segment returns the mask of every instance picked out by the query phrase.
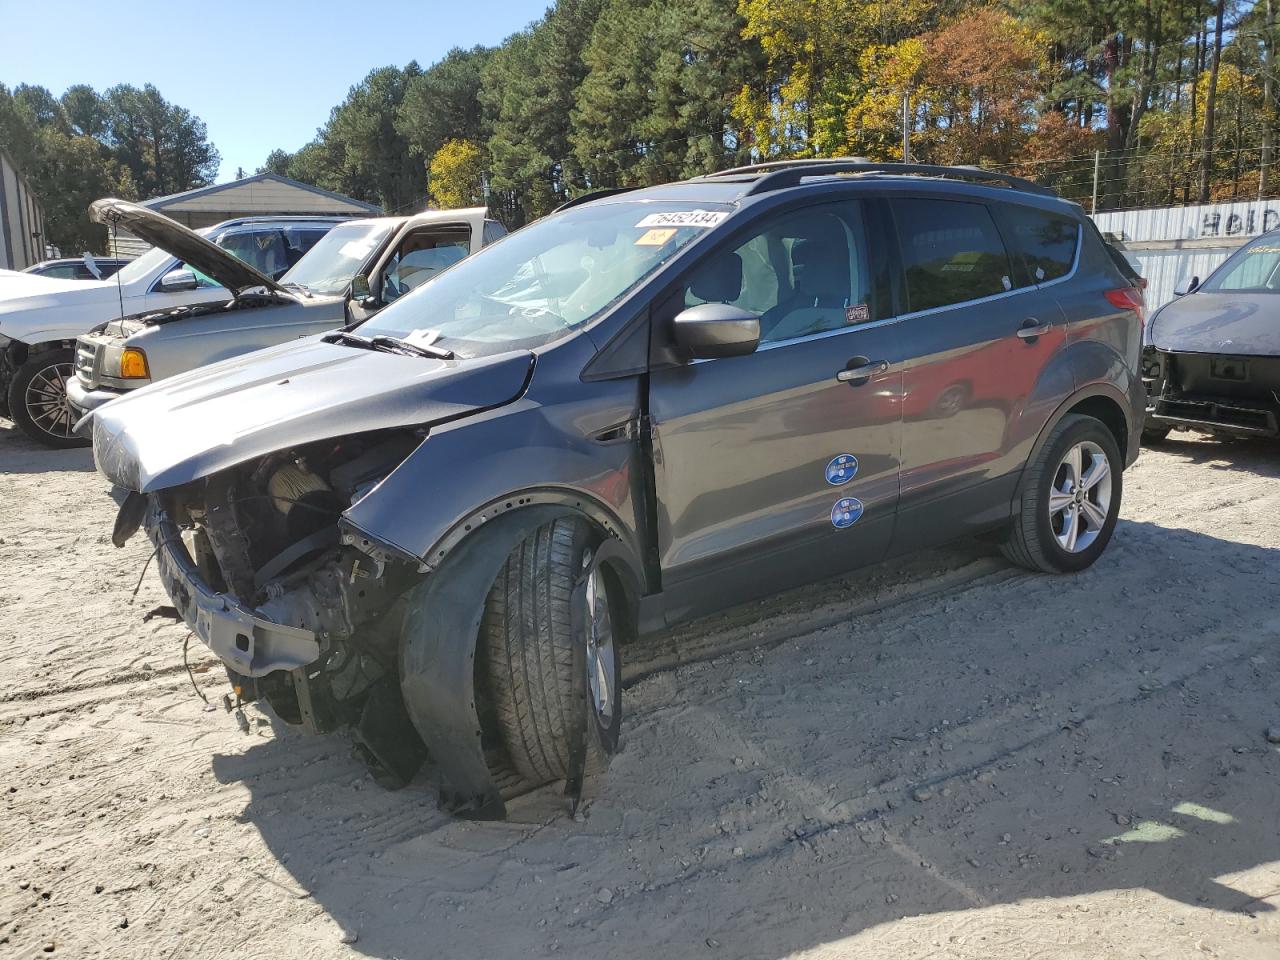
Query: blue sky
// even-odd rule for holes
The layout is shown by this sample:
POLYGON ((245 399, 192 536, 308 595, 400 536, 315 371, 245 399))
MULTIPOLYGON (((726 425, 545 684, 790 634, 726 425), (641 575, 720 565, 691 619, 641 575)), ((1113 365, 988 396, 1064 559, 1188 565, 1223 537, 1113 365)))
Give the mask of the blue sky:
POLYGON ((154 83, 168 100, 185 107, 207 123, 209 136, 223 156, 219 182, 232 178, 238 165, 251 174, 275 147, 294 150, 310 140, 351 87, 377 66, 403 65, 414 59, 425 68, 455 46, 494 45, 540 16, 551 0, 404 0, 395 3, 384 0, 290 0, 215 0, 207 5, 131 0, 111 3, 58 0, 0 0, 0 36, 4 36, 0 81, 10 87, 23 82, 46 86, 58 96, 73 83, 87 83, 100 90, 118 83, 154 83))

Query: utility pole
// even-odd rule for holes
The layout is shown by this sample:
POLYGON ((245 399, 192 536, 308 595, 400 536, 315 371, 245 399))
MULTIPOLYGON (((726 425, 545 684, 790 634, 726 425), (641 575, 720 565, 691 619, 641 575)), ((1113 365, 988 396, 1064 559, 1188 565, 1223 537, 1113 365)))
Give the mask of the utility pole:
POLYGON ((910 144, 911 116, 910 103, 910 93, 909 88, 904 90, 902 97, 902 163, 911 163, 910 144))
POLYGON ((1091 216, 1096 213, 1096 208, 1099 185, 1100 162, 1101 150, 1095 150, 1092 191, 1091 208, 1091 216))
POLYGON ((1271 113, 1273 100, 1275 60, 1275 21, 1274 0, 1265 0, 1265 10, 1263 48, 1263 133, 1258 190, 1258 201, 1265 199, 1268 187, 1268 168, 1272 160, 1273 144, 1273 134, 1271 113))

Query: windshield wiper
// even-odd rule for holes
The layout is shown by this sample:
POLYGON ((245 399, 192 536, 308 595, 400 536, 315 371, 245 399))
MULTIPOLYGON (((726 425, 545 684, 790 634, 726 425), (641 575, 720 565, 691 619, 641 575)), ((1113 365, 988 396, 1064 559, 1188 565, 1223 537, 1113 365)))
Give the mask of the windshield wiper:
POLYGON ((413 353, 420 356, 446 360, 454 359, 455 355, 452 350, 428 344, 418 343, 387 335, 378 335, 371 338, 371 342, 377 346, 397 349, 413 353))
POLYGON ((336 330, 322 337, 323 342, 342 343, 365 349, 414 355, 436 359, 454 359, 455 355, 453 351, 438 347, 418 344, 387 335, 379 335, 372 337, 365 337, 345 330, 336 330))
POLYGON ((286 289, 295 289, 299 291, 305 296, 311 299, 314 295, 308 287, 295 281, 284 283, 281 285, 286 289))

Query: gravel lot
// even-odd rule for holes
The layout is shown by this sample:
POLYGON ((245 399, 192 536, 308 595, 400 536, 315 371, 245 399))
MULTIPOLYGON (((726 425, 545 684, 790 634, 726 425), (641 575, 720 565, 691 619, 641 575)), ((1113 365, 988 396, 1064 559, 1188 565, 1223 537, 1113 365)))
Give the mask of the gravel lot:
MULTIPOLYGON (((198 698, 181 663, 185 629, 144 614, 166 600, 150 572, 128 606, 148 551, 142 537, 117 552, 107 539, 115 508, 86 451, 43 451, 0 423, 0 956, 375 958, 548 956, 675 957, 1280 957, 1280 749, 1264 733, 1280 723, 1280 445, 1217 442, 1181 435, 1128 472, 1121 523, 1103 561, 1076 578, 1034 576, 1008 566, 981 544, 950 548, 803 590, 649 642, 629 654, 623 749, 578 823, 568 818, 554 789, 516 801, 510 822, 478 825, 439 815, 426 778, 397 794, 376 787, 341 737, 300 738, 251 708, 249 732, 198 698)), ((190 650, 198 684, 215 704, 226 682, 198 644, 190 650)))

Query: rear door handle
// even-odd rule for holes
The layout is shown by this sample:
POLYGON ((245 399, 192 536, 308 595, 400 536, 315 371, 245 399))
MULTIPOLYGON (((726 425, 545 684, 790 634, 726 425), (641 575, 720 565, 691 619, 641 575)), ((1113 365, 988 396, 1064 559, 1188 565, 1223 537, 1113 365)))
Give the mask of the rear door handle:
POLYGON ((1050 332, 1051 328, 1051 324, 1039 321, 1034 318, 1028 318, 1024 323, 1022 327, 1017 330, 1016 334, 1020 339, 1027 340, 1034 339, 1050 332))
POLYGON ((862 361, 859 365, 839 371, 836 376, 837 381, 856 386, 865 383, 873 376, 887 371, 889 367, 888 361, 868 361, 861 357, 857 357, 849 362, 854 363, 862 361))

